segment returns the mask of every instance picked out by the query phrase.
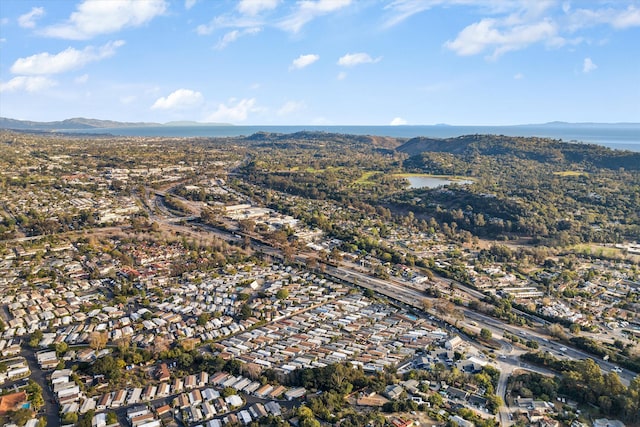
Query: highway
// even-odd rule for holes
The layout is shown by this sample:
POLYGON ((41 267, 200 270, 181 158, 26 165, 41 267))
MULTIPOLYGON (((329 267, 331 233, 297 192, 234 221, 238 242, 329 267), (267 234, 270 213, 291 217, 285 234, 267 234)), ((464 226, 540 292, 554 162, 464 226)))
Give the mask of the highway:
MULTIPOLYGON (((484 327, 490 330, 494 338, 501 338, 505 332, 519 336, 527 340, 537 341, 539 348, 552 352, 557 358, 559 353, 564 353, 568 358, 576 360, 591 358, 599 365, 603 372, 610 372, 616 365, 610 362, 595 358, 591 355, 581 350, 569 347, 564 344, 553 341, 547 336, 526 328, 506 323, 494 318, 460 306, 465 318, 477 322, 480 327, 484 327), (560 350, 566 347, 565 351, 560 350)), ((341 267, 335 267, 327 266, 325 270, 327 274, 333 275, 341 279, 369 289, 418 309, 424 311, 422 301, 425 297, 424 293, 415 289, 395 284, 389 281, 379 279, 341 267)), ((624 370, 619 376, 623 384, 628 385, 636 375, 628 370, 624 370)), ((436 313, 430 313, 436 317, 436 313)))
MULTIPOLYGON (((557 358, 561 352, 567 357, 575 360, 591 358, 599 365, 604 372, 610 372, 616 365, 610 362, 595 358, 591 355, 581 350, 569 347, 565 344, 555 342, 548 336, 524 327, 508 324, 489 316, 464 307, 456 307, 463 312, 464 318, 477 322, 480 327, 484 327, 490 330, 495 338, 501 338, 505 332, 519 336, 524 339, 538 342, 539 348, 552 352, 557 358), (565 346, 567 350, 561 351, 565 346)), ((389 298, 403 303, 424 312, 423 300, 426 296, 423 291, 389 280, 382 280, 343 265, 336 267, 324 263, 324 273, 354 285, 370 289, 389 298)), ((200 236, 198 229, 203 230, 227 241, 240 241, 238 234, 225 231, 203 224, 194 224, 190 226, 182 226, 162 221, 165 225, 196 236, 200 236)), ((277 258, 282 258, 282 252, 278 249, 251 238, 251 246, 256 250, 277 258)), ((475 297, 485 296, 480 292, 469 288, 449 279, 443 279, 475 297)), ((628 385, 635 376, 633 372, 626 370, 618 374, 623 384, 628 385)), ((298 253, 295 260, 303 265, 312 257, 310 253, 298 253)), ((434 312, 428 314, 440 317, 442 316, 434 312)))
MULTIPOLYGON (((506 332, 538 343, 539 348, 551 352, 556 358, 561 354, 573 360, 592 358, 600 367, 603 372, 610 372, 616 365, 600 359, 595 359, 590 354, 554 341, 544 334, 522 327, 505 323, 499 320, 464 307, 457 307, 462 313, 465 319, 472 321, 478 329, 483 327, 489 329, 494 337, 502 346, 502 352, 497 361, 501 373, 496 392, 504 401, 508 380, 516 369, 526 369, 546 375, 556 375, 555 373, 544 368, 529 366, 520 362, 518 356, 525 351, 514 352, 514 347, 502 336, 506 332)), ((325 274, 360 287, 366 288, 420 311, 424 311, 423 301, 427 295, 423 291, 391 280, 382 280, 343 265, 335 266, 324 264, 322 268, 325 274)), ((254 249, 278 258, 283 258, 280 249, 269 246, 252 238, 250 243, 254 249)), ((484 293, 449 279, 440 279, 451 286, 476 298, 481 299, 485 297, 484 293)), ((238 234, 219 230, 213 227, 200 224, 193 225, 228 241, 238 239, 238 234)), ((498 418, 501 426, 511 426, 513 422, 510 417, 511 409, 504 405, 499 408, 498 418)), ((625 370, 618 374, 622 383, 627 386, 634 377, 635 373, 625 370)), ((514 309, 516 313, 542 326, 549 323, 542 319, 514 309)), ((295 261, 305 265, 314 255, 302 252, 296 255, 295 261)), ((428 313, 439 318, 443 316, 430 311, 428 313)), ((166 225, 173 227, 182 227, 162 221, 166 225)), ((465 327, 472 328, 468 323, 465 327)))

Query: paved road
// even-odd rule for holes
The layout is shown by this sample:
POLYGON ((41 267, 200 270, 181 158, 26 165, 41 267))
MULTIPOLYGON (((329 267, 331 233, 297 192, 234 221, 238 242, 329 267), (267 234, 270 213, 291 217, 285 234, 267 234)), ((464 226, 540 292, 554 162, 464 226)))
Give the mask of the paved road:
POLYGON ((498 416, 499 422, 501 427, 510 426, 512 423, 509 417, 511 411, 509 407, 507 406, 505 397, 507 388, 508 380, 512 373, 507 371, 502 365, 500 368, 500 375, 497 386, 496 391, 496 395, 503 399, 503 405, 500 406, 498 416))
POLYGON ((49 382, 47 381, 46 374, 40 367, 37 361, 34 350, 27 348, 23 348, 20 354, 26 359, 31 371, 30 379, 32 379, 42 387, 42 393, 45 404, 41 411, 41 413, 47 418, 47 427, 60 427, 59 408, 58 403, 55 403, 54 396, 51 390, 49 382))
MULTIPOLYGON (((425 296, 421 291, 395 284, 389 281, 379 279, 342 267, 336 267, 326 266, 325 272, 343 280, 374 290, 379 293, 423 311, 422 302, 425 296)), ((462 312, 466 318, 477 320, 482 326, 490 329, 494 336, 501 336, 504 331, 538 342, 541 348, 547 348, 558 353, 564 345, 549 340, 547 336, 525 328, 505 323, 489 316, 467 309, 462 308, 462 312)), ((595 358, 591 355, 578 349, 568 348, 564 352, 568 357, 575 360, 591 358, 598 364, 603 372, 609 372, 616 366, 610 362, 595 358)), ((627 386, 634 377, 636 373, 626 370, 619 375, 622 383, 627 386)))
MULTIPOLYGON (((390 298, 423 311, 422 301, 425 297, 424 291, 412 288, 407 285, 390 280, 382 280, 343 265, 336 267, 325 265, 325 273, 347 282, 373 290, 390 298)), ((553 352, 560 353, 560 348, 566 345, 551 341, 547 335, 538 333, 527 328, 511 325, 494 318, 466 308, 461 308, 463 314, 466 318, 478 321, 480 327, 486 327, 491 330, 494 336, 501 336, 504 331, 538 342, 540 347, 546 347, 553 352)), ((601 368, 605 372, 610 372, 616 365, 610 362, 595 358, 590 354, 575 348, 568 347, 564 354, 573 359, 579 359, 592 358, 601 368)), ((252 239, 252 246, 256 249, 274 256, 282 256, 278 249, 260 243, 252 239)), ((457 282, 446 279, 456 287, 475 296, 479 297, 485 295, 478 291, 467 287, 457 282)), ((637 374, 625 369, 619 376, 623 384, 628 385, 637 374)), ((310 254, 300 253, 296 257, 297 262, 306 263, 310 254)), ((238 238, 234 235, 218 231, 217 236, 229 240, 238 238)), ((528 315, 533 320, 544 324, 544 320, 528 315)), ((526 315, 525 313, 519 312, 519 314, 526 315)))
MULTIPOLYGON (((343 265, 336 267, 325 265, 325 273, 353 284, 371 289, 390 298, 416 308, 423 310, 422 301, 425 296, 422 290, 412 288, 407 285, 390 280, 382 280, 343 265)), ((491 330, 494 336, 501 336, 504 331, 521 336, 527 339, 537 341, 540 347, 545 347, 560 354, 560 349, 563 345, 550 341, 547 336, 522 327, 508 324, 489 316, 462 307, 463 314, 466 318, 475 320, 480 323, 479 327, 486 327, 491 330)), ((237 235, 229 233, 199 224, 192 227, 178 226, 171 224, 173 228, 179 228, 188 233, 196 235, 200 232, 213 233, 218 237, 228 240, 238 240, 237 235)), ((252 239, 251 243, 255 249, 274 256, 281 256, 281 252, 277 249, 263 244, 252 239)), ((442 279, 472 296, 481 297, 485 296, 481 292, 449 279, 442 279)), ((590 354, 574 348, 568 348, 564 353, 569 357, 576 359, 593 358, 590 354)), ((604 372, 609 372, 616 366, 612 363, 598 359, 594 359, 604 372)), ((618 375, 626 386, 636 374, 627 370, 618 375)), ((300 253, 296 257, 297 262, 306 263, 310 254, 300 253)), ((541 319, 533 316, 532 320, 546 323, 541 319)))

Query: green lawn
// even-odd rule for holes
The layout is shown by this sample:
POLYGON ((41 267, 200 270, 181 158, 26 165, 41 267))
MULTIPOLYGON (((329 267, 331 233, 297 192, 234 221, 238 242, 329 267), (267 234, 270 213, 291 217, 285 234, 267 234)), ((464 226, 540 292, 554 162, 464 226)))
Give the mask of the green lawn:
POLYGON ((561 171, 557 172, 552 173, 558 176, 566 177, 573 176, 571 177, 580 176, 586 176, 590 175, 586 172, 582 171, 561 171))
POLYGON ((393 175, 394 178, 399 178, 420 177, 429 178, 446 179, 451 181, 462 180, 473 180, 476 178, 463 176, 453 175, 437 175, 433 174, 415 173, 398 173, 393 175))
POLYGON ((373 185, 375 182, 369 180, 376 174, 380 172, 378 171, 366 171, 352 184, 355 185, 373 185))

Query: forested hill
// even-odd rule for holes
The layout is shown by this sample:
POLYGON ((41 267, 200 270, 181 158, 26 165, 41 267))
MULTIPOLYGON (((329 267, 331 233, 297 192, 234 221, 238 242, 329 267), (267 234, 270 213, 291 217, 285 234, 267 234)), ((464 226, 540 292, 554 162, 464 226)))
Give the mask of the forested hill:
POLYGON ((343 144, 351 146, 368 145, 378 148, 394 149, 402 143, 397 138, 380 136, 343 134, 339 133, 331 133, 319 131, 301 131, 288 134, 264 132, 258 132, 243 139, 249 142, 258 143, 262 145, 269 144, 276 144, 280 147, 289 144, 297 146, 307 146, 311 148, 318 145, 336 144, 339 145, 343 144))
POLYGON ((525 160, 532 160, 544 163, 573 164, 580 164, 602 168, 615 169, 624 168, 628 170, 640 170, 640 153, 627 151, 614 150, 601 146, 592 144, 570 143, 552 139, 533 137, 512 137, 500 135, 466 135, 453 138, 439 139, 420 137, 411 139, 397 148, 398 151, 406 153, 413 157, 425 152, 438 152, 466 156, 482 155, 487 156, 500 156, 509 155, 525 160))

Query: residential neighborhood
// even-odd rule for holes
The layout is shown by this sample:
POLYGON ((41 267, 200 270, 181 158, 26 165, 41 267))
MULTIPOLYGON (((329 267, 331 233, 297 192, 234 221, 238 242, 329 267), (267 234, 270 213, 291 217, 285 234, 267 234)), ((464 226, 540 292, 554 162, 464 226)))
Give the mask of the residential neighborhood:
MULTIPOLYGON (((532 246, 517 240, 490 240, 426 217, 392 214, 385 201, 376 207, 324 196, 308 197, 277 178, 300 171, 296 165, 279 164, 269 185, 258 183, 260 168, 275 167, 235 140, 207 141, 111 138, 88 139, 90 156, 80 139, 57 136, 50 140, 8 132, 1 134, 16 151, 2 171, 0 270, 0 422, 8 426, 176 427, 341 425, 345 426, 490 426, 505 425, 566 426, 595 425, 602 420, 633 425, 640 326, 639 310, 640 266, 634 246, 604 245, 573 249, 532 246), (125 162, 108 160, 104 140, 132 158, 125 162), (32 154, 36 142, 48 155, 32 154)), ((354 172, 355 181, 345 187, 359 194, 380 191, 354 172)), ((401 181, 380 178, 379 187, 403 192, 401 181)), ((460 224, 478 214, 455 211, 460 224)), ((376 158, 381 162, 394 161, 392 155, 375 152, 376 158)), ((324 135, 312 135, 312 141, 326 143, 324 135)), ((275 163, 293 161, 263 156, 275 163)), ((435 194, 454 194, 442 187, 435 194)))

